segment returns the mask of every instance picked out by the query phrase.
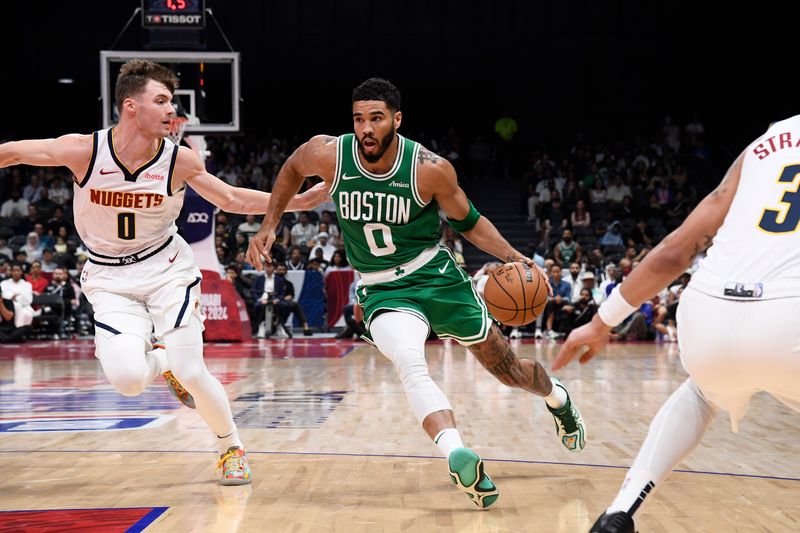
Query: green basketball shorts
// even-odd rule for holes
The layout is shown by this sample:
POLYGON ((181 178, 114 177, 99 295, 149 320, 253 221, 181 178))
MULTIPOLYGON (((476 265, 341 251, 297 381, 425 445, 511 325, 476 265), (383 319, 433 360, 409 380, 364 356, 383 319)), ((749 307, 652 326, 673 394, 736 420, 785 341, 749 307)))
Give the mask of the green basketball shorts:
MULTIPOLYGON (((358 303, 362 305, 368 331, 372 319, 381 313, 393 311, 408 313, 420 318, 441 338, 452 338, 464 346, 484 341, 488 335, 492 322, 485 305, 475 289, 472 280, 456 263, 455 259, 447 248, 439 247, 438 251, 431 248, 432 258, 419 267, 414 260, 391 271, 363 275, 362 283, 356 292, 358 303), (372 283, 377 277, 381 282, 372 283)), ((366 340, 373 342, 368 334, 366 340)), ((426 256, 424 251, 419 257, 426 256)))

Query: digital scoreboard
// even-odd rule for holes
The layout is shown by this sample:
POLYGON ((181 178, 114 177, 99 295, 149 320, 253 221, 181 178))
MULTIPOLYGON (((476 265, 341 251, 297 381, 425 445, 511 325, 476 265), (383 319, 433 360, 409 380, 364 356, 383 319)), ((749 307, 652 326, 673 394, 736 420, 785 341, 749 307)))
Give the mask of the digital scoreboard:
POLYGON ((203 29, 205 25, 205 0, 142 0, 142 27, 148 29, 203 29))

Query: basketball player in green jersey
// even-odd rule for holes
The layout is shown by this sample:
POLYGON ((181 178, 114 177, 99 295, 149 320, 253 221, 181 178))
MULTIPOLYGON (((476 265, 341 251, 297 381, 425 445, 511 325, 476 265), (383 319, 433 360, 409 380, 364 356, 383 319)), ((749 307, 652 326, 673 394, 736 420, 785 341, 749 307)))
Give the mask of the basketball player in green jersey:
POLYGON ((439 218, 438 207, 444 210, 452 227, 481 249, 505 261, 520 261, 536 269, 534 262, 513 248, 488 220, 477 212, 458 184, 452 164, 396 132, 402 121, 399 92, 389 81, 373 78, 362 83, 353 92, 352 109, 355 133, 338 137, 316 136, 295 151, 280 170, 262 226, 250 242, 247 259, 260 270, 275 238, 274 231, 287 203, 307 176, 321 176, 330 186, 349 259, 363 279, 356 296, 363 309, 370 340, 394 363, 415 416, 448 460, 451 479, 480 509, 490 506, 499 496, 478 455, 463 446, 450 404, 438 386, 431 380, 424 354, 425 342, 431 329, 441 338, 451 338, 466 346, 492 375, 508 386, 521 388, 543 397, 556 422, 557 433, 566 449, 576 452, 585 446, 585 424, 562 384, 534 360, 518 359, 493 321, 467 274, 458 266, 447 248, 438 245, 439 218))

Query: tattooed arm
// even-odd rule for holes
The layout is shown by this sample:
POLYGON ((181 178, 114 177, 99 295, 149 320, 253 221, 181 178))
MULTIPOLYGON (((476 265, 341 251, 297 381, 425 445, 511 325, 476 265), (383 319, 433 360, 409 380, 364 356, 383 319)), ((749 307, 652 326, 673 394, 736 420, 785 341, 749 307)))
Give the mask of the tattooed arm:
POLYGON ((480 343, 470 345, 468 348, 485 368, 501 382, 508 386, 519 388, 532 392, 541 396, 549 395, 552 390, 552 383, 546 371, 539 362, 528 359, 518 359, 515 355, 504 336, 496 325, 493 325, 486 340, 480 343))
MULTIPOLYGON (((469 210, 469 204, 466 195, 459 185, 454 168, 450 162, 422 147, 419 152, 417 160, 418 182, 420 195, 425 202, 434 198, 450 219, 460 221, 467 217, 469 210)), ((470 242, 485 252, 495 256, 505 262, 520 261, 533 266, 534 262, 518 251, 503 237, 492 223, 485 216, 481 216, 474 227, 463 234, 470 242)))

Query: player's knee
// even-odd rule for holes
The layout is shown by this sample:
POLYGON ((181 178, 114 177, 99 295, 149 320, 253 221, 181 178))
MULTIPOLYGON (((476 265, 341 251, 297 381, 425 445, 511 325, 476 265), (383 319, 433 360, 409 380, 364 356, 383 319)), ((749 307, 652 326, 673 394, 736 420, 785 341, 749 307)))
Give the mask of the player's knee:
POLYGON ((127 333, 122 333, 113 336, 97 335, 96 340, 96 355, 100 361, 105 375, 111 385, 120 393, 126 396, 138 396, 147 386, 147 379, 148 369, 145 359, 145 353, 146 345, 143 339, 135 335, 127 333))
POLYGON ((408 347, 399 347, 392 355, 391 359, 395 367, 397 373, 405 389, 409 390, 423 382, 430 380, 429 372, 427 363, 421 350, 408 347))

